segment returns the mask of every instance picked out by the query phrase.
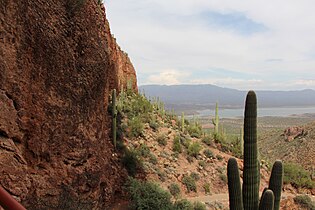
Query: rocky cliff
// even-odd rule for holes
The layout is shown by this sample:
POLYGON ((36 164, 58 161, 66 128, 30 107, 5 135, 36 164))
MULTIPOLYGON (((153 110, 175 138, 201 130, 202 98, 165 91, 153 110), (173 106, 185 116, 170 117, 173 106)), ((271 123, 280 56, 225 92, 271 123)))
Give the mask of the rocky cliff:
POLYGON ((127 55, 120 50, 110 32, 109 25, 106 19, 104 7, 95 0, 66 0, 62 1, 44 0, 21 1, 7 0, 0 0, 0 184, 20 201, 29 209, 105 209, 113 199, 114 193, 120 193, 120 187, 126 173, 113 153, 113 147, 109 136, 111 119, 107 111, 108 100, 111 89, 126 86, 127 80, 132 81, 136 89, 136 78, 134 69, 127 55))

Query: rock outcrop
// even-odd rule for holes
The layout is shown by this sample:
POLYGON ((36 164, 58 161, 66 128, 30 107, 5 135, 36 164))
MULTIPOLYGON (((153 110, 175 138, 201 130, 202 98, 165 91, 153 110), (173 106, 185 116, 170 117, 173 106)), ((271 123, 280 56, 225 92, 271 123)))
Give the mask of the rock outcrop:
POLYGON ((126 173, 119 163, 117 156, 113 155, 113 147, 109 136, 111 119, 107 111, 108 100, 111 89, 126 86, 127 81, 131 81, 136 89, 136 78, 134 69, 127 55, 121 51, 110 32, 109 25, 106 19, 104 7, 95 0, 67 0, 63 1, 43 0, 22 1, 6 0, 0 0, 0 184, 21 202, 27 209, 103 209, 110 204, 115 194, 120 192, 126 173))

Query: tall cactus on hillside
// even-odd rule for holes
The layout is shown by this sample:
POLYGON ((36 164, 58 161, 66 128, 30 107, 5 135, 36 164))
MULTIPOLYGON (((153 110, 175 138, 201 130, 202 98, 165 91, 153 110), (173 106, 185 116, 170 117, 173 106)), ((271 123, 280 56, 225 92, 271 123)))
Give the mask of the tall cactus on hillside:
POLYGON ((114 147, 116 150, 116 128, 117 118, 116 101, 116 89, 113 89, 112 92, 112 114, 111 112, 112 116, 112 135, 114 147))
POLYGON ((181 121, 181 129, 183 133, 184 131, 185 127, 184 129, 185 125, 185 121, 184 112, 182 112, 181 121))
POLYGON ((279 206, 281 194, 282 184, 283 169, 281 161, 276 161, 273 167, 269 185, 269 189, 265 190, 262 196, 261 202, 259 205, 259 193, 260 171, 260 167, 258 159, 257 142, 257 101, 255 91, 249 91, 246 98, 244 124, 244 159, 243 182, 243 188, 241 189, 240 185, 239 174, 236 160, 233 158, 230 159, 228 165, 228 182, 230 202, 230 210, 237 210, 241 209, 248 210, 279 210, 279 206), (244 198, 240 199, 240 191, 243 197, 244 198))
POLYGON ((243 202, 245 210, 251 210, 258 209, 259 195, 259 171, 257 151, 257 102, 256 95, 254 91, 249 91, 246 98, 244 120, 244 163, 243 186, 243 202))
POLYGON ((218 134, 219 130, 219 119, 218 108, 218 104, 216 101, 215 113, 215 117, 216 118, 212 119, 213 126, 214 124, 215 134, 218 134))

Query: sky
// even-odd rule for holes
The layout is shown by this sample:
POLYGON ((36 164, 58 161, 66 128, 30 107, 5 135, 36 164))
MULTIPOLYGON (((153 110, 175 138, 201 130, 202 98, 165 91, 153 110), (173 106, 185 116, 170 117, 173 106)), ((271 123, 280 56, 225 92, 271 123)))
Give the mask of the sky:
POLYGON ((138 85, 155 84, 171 85, 178 84, 210 84, 243 90, 288 90, 315 89, 315 0, 309 0, 214 0, 104 0, 107 17, 110 23, 111 30, 122 49, 127 52, 136 70, 138 81, 138 85))

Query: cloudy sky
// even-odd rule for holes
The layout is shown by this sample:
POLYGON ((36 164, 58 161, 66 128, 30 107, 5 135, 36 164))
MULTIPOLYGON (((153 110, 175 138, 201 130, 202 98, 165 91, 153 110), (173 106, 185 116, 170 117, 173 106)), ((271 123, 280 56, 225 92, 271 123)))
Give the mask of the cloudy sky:
POLYGON ((250 89, 261 90, 286 90, 315 88, 315 0, 309 0, 180 0, 105 0, 106 13, 113 33, 122 49, 128 53, 136 69, 139 85, 148 84, 213 84, 221 86, 246 90, 250 89))

